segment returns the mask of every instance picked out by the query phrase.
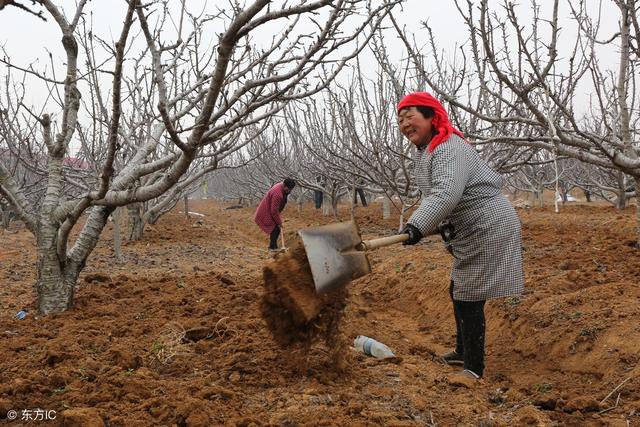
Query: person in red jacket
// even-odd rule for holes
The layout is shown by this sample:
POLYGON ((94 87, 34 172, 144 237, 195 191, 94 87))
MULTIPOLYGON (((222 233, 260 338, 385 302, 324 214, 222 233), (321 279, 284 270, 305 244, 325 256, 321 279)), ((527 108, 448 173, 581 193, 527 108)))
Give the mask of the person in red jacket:
POLYGON ((282 229, 282 219, 280 213, 285 207, 289 193, 295 187, 296 183, 293 179, 287 178, 282 182, 276 183, 266 194, 261 201, 257 208, 254 220, 263 232, 270 235, 270 240, 269 251, 278 251, 277 241, 282 229))

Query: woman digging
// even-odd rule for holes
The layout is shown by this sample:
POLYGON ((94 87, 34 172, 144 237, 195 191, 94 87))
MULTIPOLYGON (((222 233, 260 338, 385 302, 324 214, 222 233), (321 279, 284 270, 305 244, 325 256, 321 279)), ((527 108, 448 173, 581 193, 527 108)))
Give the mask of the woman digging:
POLYGON ((262 231, 270 236, 269 252, 277 252, 285 248, 278 249, 278 238, 282 230, 282 222, 281 213, 286 205, 289 194, 296 184, 293 179, 288 178, 283 181, 275 184, 271 188, 265 195, 259 204, 255 214, 254 220, 262 231))
POLYGON ((521 249, 520 221, 514 209, 501 192, 502 180, 500 175, 489 167, 479 156, 474 147, 463 139, 463 134, 452 126, 441 103, 427 92, 415 92, 404 97, 398 105, 397 115, 400 132, 417 147, 414 159, 416 182, 422 193, 422 202, 409 219, 403 231, 410 236, 404 245, 415 245, 424 236, 439 229, 447 249, 455 258, 451 272, 450 291, 456 324, 456 348, 440 357, 448 365, 463 365, 463 376, 475 379, 481 378, 484 371, 484 351, 485 325, 484 306, 487 299, 520 295, 523 291, 524 280, 521 249))

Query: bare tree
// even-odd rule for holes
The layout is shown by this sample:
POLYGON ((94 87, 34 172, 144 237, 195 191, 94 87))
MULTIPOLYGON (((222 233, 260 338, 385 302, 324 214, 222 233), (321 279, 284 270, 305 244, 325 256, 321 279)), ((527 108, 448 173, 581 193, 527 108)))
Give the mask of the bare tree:
MULTIPOLYGON (((119 38, 115 41, 112 57, 98 69, 113 77, 108 101, 103 99, 104 109, 85 121, 81 113, 81 87, 92 78, 89 70, 79 71, 78 27, 88 1, 80 0, 70 20, 52 0, 43 0, 44 7, 62 31, 62 43, 66 53, 64 81, 38 74, 53 85, 53 95, 61 88, 60 115, 27 113, 23 104, 1 104, 2 120, 10 120, 6 112, 10 105, 18 111, 20 136, 29 129, 34 138, 16 140, 13 134, 2 136, 13 144, 31 144, 40 147, 45 158, 46 188, 38 209, 26 198, 25 189, 12 176, 4 163, 0 163, 0 193, 12 206, 36 238, 38 248, 37 277, 38 309, 45 314, 61 312, 72 306, 76 282, 99 238, 109 216, 115 208, 160 198, 179 184, 196 162, 221 156, 237 150, 249 139, 231 139, 232 134, 263 123, 292 101, 312 95, 328 85, 349 61, 360 53, 372 32, 397 1, 331 0, 284 2, 278 7, 267 0, 255 0, 243 8, 233 2, 213 16, 203 18, 224 26, 225 30, 212 43, 210 61, 201 61, 209 53, 200 51, 203 31, 188 43, 181 39, 181 30, 177 31, 176 40, 166 42, 161 26, 164 20, 153 16, 166 14, 163 1, 144 5, 137 0, 129 0, 119 38), (93 144, 98 134, 100 143, 95 146, 92 178, 76 183, 81 192, 71 197, 63 192, 64 184, 72 178, 65 173, 63 161, 74 138, 93 144), (152 95, 133 105, 133 91, 124 84, 128 58, 138 58, 145 54, 147 59, 138 78, 149 83, 152 95), (129 36, 136 20, 145 41, 140 53, 134 54, 137 44, 129 36), (265 24, 282 24, 270 40, 262 34, 258 45, 253 38, 257 30, 268 31, 265 24), (74 242, 70 241, 70 231, 76 224, 82 228, 74 242), (308 34, 302 25, 312 25, 314 36, 308 34), (130 111, 135 108, 141 113, 135 121, 130 111), (125 156, 123 146, 131 147, 125 156)), ((174 22, 182 22, 178 15, 174 22)))
POLYGON ((369 81, 357 63, 347 83, 335 83, 318 97, 299 102, 296 107, 287 109, 288 139, 292 143, 296 159, 302 160, 304 166, 297 171, 293 171, 304 186, 311 190, 321 191, 327 195, 333 211, 336 216, 338 199, 349 194, 352 206, 355 187, 374 195, 383 195, 386 201, 392 203, 401 214, 415 201, 417 193, 411 179, 409 145, 404 142, 396 127, 393 106, 397 100, 392 85, 383 77, 381 68, 377 69, 378 77, 374 82, 369 81))
POLYGON ((15 0, 0 0, 0 11, 4 9, 7 6, 12 6, 24 11, 37 17, 45 21, 46 21, 43 15, 43 11, 35 11, 33 8, 34 6, 43 4, 43 0, 29 0, 31 4, 30 6, 25 5, 24 2, 20 2, 15 0))
MULTIPOLYGON (((456 0, 456 4, 469 32, 469 56, 463 48, 457 63, 446 62, 436 48, 435 36, 425 22, 430 42, 429 51, 425 54, 396 26, 415 65, 414 70, 437 94, 452 105, 454 121, 473 125, 465 128, 466 133, 477 143, 507 145, 522 158, 530 158, 526 150, 538 149, 547 151, 557 158, 570 157, 599 168, 616 170, 634 178, 637 195, 640 184, 640 147, 637 127, 640 111, 636 106, 638 95, 636 82, 638 61, 637 36, 637 18, 638 2, 634 0, 610 0, 619 12, 619 30, 614 35, 602 37, 601 22, 593 17, 602 14, 590 12, 586 0, 564 2, 571 12, 573 26, 560 26, 558 17, 560 0, 547 3, 548 16, 542 17, 542 6, 535 0, 529 2, 532 19, 522 19, 522 5, 504 1, 499 9, 491 9, 487 0, 477 2, 456 0), (614 46, 619 55, 615 69, 602 59, 599 47, 605 45, 610 51, 614 46), (575 43, 560 53, 559 42, 562 32, 572 30, 576 32, 575 43), (586 86, 593 94, 586 103, 580 96, 586 86)), ((638 204, 638 238, 640 243, 640 204, 638 204)))
POLYGON ((589 200, 595 198, 603 200, 611 204, 619 209, 624 209, 627 205, 628 200, 636 196, 635 189, 632 178, 619 171, 608 169, 587 167, 583 164, 571 164, 565 173, 567 182, 574 187, 582 189, 585 194, 585 198, 588 194, 589 200))

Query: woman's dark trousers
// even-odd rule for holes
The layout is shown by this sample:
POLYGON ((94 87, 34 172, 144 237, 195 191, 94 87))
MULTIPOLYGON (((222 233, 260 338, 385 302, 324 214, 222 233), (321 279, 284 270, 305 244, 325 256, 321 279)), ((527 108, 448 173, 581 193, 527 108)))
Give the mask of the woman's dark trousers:
POLYGON ((450 295, 453 303, 454 313, 456 324, 456 352, 464 357, 464 368, 472 371, 480 376, 483 376, 484 364, 485 318, 484 313, 485 301, 459 301, 454 299, 453 294, 453 280, 450 285, 450 295))
POLYGON ((323 201, 323 192, 318 190, 314 190, 314 196, 315 208, 317 209, 321 208, 323 201))
POLYGON ((270 235, 270 242, 269 249, 278 249, 278 243, 277 241, 281 231, 279 226, 275 226, 273 230, 270 235))
POLYGON ((366 207, 367 205, 366 197, 363 189, 361 188, 356 188, 354 193, 353 200, 354 205, 357 205, 357 198, 359 195, 362 205, 362 206, 366 207))

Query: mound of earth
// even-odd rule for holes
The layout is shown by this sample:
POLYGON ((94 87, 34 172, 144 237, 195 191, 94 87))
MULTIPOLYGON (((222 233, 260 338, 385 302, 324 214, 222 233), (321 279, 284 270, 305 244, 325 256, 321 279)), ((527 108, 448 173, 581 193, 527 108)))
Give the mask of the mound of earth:
MULTIPOLYGON (((88 422, 113 426, 180 425, 439 425, 628 426, 640 424, 640 328, 640 254, 635 246, 635 208, 620 211, 604 205, 579 203, 564 207, 559 215, 547 208, 518 209, 522 222, 527 292, 520 298, 495 300, 487 303, 486 371, 482 382, 470 383, 457 379, 458 368, 440 365, 437 356, 454 345, 454 322, 447 290, 451 260, 438 238, 430 237, 414 247, 395 246, 377 249, 369 255, 374 272, 351 283, 342 294, 315 299, 307 271, 281 265, 305 265, 294 246, 280 265, 266 252, 268 238, 255 227, 252 208, 225 209, 228 205, 210 200, 190 201, 191 209, 203 215, 187 217, 176 209, 145 230, 143 240, 124 244, 122 263, 115 260, 112 247, 113 230, 110 224, 79 280, 74 308, 60 315, 44 317, 37 315, 34 289, 36 253, 32 236, 16 221, 0 238, 0 326, 3 350, 0 354, 0 424, 12 425, 6 414, 42 408, 58 414, 48 425, 88 422), (387 344, 399 358, 392 364, 354 351, 348 346, 357 335, 367 335, 387 344), (300 296, 278 292, 284 278, 296 278, 300 296), (29 311, 22 321, 13 316, 24 307, 29 311)), ((323 216, 319 210, 290 203, 284 212, 288 242, 296 242, 295 229, 349 219, 349 207, 340 206, 337 218, 323 216)), ((382 219, 382 206, 374 203, 353 213, 365 239, 394 234, 399 217, 382 219)))

